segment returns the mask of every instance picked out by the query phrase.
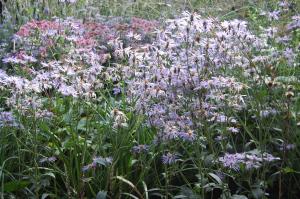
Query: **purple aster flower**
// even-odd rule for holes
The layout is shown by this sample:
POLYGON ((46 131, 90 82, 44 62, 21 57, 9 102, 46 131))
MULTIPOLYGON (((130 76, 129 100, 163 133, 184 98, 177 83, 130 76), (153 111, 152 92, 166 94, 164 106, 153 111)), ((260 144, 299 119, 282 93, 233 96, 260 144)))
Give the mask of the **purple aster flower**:
POLYGON ((277 4, 281 7, 289 7, 290 3, 289 2, 284 0, 284 1, 277 2, 279 3, 277 4))
POLYGON ((296 145, 294 144, 281 144, 281 147, 280 145, 279 150, 284 151, 285 150, 290 151, 288 150, 292 150, 296 148, 296 145))
POLYGON ((279 158, 267 153, 262 153, 255 151, 249 151, 251 152, 243 153, 237 153, 233 154, 225 153, 225 155, 224 156, 219 158, 219 162, 221 162, 225 168, 226 167, 232 169, 236 171, 239 170, 239 169, 241 165, 245 165, 246 169, 248 169, 259 168, 262 164, 264 162, 271 162, 276 160, 280 160, 280 158, 279 158))
POLYGON ((278 111, 274 109, 268 108, 268 109, 260 111, 260 117, 265 118, 270 117, 268 116, 273 116, 279 113, 278 112, 278 111))
POLYGON ((296 55, 293 50, 294 49, 288 48, 286 48, 283 52, 284 57, 286 58, 290 66, 292 63, 293 63, 296 57, 296 55))
POLYGON ((229 168, 237 171, 238 169, 239 171, 239 166, 241 162, 241 161, 244 157, 244 155, 242 154, 238 154, 240 153, 233 154, 225 153, 225 155, 224 156, 219 158, 219 161, 224 165, 222 166, 227 167, 229 168))
POLYGON ((36 119, 37 118, 39 118, 47 120, 51 119, 54 115, 53 113, 47 110, 39 110, 35 112, 36 119))
POLYGON ((18 125, 12 112, 0 112, 0 127, 5 126, 13 127, 17 127, 18 125))
POLYGON ((57 158, 53 156, 51 157, 46 157, 42 158, 39 162, 42 163, 47 163, 45 162, 49 163, 52 163, 56 161, 57 159, 57 158))
POLYGON ((77 97, 78 95, 78 93, 74 87, 75 86, 68 86, 63 84, 63 86, 62 84, 58 90, 62 95, 66 96, 70 96, 77 97))
POLYGON ((262 156, 262 158, 264 161, 271 162, 276 160, 280 160, 280 158, 278 157, 274 157, 273 155, 266 153, 265 152, 262 156))
POLYGON ((218 142, 220 142, 227 139, 227 137, 223 135, 219 135, 214 139, 218 142))
POLYGON ((196 138, 196 134, 195 136, 194 131, 190 130, 189 130, 185 132, 179 132, 179 137, 183 139, 185 141, 194 141, 196 138))
POLYGON ((228 127, 227 130, 232 133, 236 134, 239 133, 239 129, 234 127, 228 127))
POLYGON ((113 89, 113 95, 117 95, 121 93, 121 88, 117 87, 116 87, 114 88, 113 89))
POLYGON ((93 158, 93 164, 97 165, 98 164, 105 166, 111 165, 113 160, 112 157, 108 157, 104 158, 100 156, 98 157, 93 158))
POLYGON ((82 170, 83 172, 87 172, 88 170, 96 168, 97 165, 94 163, 93 163, 83 166, 82 170))
POLYGON ((296 29, 300 28, 300 15, 297 15, 292 17, 293 21, 292 22, 288 24, 287 28, 289 29, 287 30, 298 30, 296 29))
POLYGON ((173 154, 169 152, 168 153, 162 156, 162 160, 163 164, 170 165, 176 163, 178 160, 178 156, 175 154, 173 154))
POLYGON ((276 11, 270 12, 269 11, 268 16, 269 20, 279 20, 280 15, 280 11, 278 10, 274 10, 276 11))
POLYGON ((134 146, 132 149, 132 152, 138 154, 143 153, 147 153, 148 152, 150 147, 148 146, 150 145, 136 145, 138 146, 134 146))

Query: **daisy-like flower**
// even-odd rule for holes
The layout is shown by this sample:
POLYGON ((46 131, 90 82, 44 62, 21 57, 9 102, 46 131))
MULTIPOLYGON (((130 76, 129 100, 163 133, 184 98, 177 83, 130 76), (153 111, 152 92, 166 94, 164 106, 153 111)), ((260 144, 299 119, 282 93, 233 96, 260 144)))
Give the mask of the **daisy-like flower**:
POLYGON ((292 150, 296 148, 296 145, 294 144, 282 144, 279 146, 279 150, 284 151, 285 150, 290 151, 288 150, 292 150))
POLYGON ((279 20, 281 11, 277 10, 276 10, 272 12, 267 13, 269 14, 267 15, 269 20, 279 20))
POLYGON ((226 129, 230 132, 235 133, 233 134, 239 133, 239 129, 234 127, 229 127, 226 129))
POLYGON ((148 145, 138 145, 136 146, 135 146, 132 148, 132 152, 138 154, 143 153, 147 153, 149 150, 150 146, 148 145))
POLYGON ((196 138, 196 136, 193 130, 186 130, 188 131, 180 132, 179 133, 179 137, 183 139, 185 141, 194 141, 196 138))
POLYGON ((39 161, 42 165, 42 163, 47 163, 45 162, 49 163, 52 163, 56 161, 58 159, 54 156, 50 157, 45 157, 43 158, 39 161))
POLYGON ((263 153, 251 151, 250 152, 238 153, 233 154, 225 153, 224 156, 219 158, 219 163, 220 161, 223 165, 223 166, 234 170, 237 171, 239 170, 241 165, 245 165, 247 169, 252 169, 259 168, 263 163, 264 162, 272 162, 278 160, 280 160, 280 158, 274 156, 268 153, 263 153))
POLYGON ((168 153, 162 156, 162 160, 163 164, 170 165, 171 165, 177 162, 179 158, 178 159, 178 155, 170 153, 169 151, 168 153))
POLYGON ((113 89, 113 95, 117 95, 121 93, 121 88, 117 87, 116 87, 114 88, 113 89))
POLYGON ((18 125, 18 123, 17 123, 15 118, 12 112, 0 112, 0 127, 6 126, 11 127, 17 127, 18 125))

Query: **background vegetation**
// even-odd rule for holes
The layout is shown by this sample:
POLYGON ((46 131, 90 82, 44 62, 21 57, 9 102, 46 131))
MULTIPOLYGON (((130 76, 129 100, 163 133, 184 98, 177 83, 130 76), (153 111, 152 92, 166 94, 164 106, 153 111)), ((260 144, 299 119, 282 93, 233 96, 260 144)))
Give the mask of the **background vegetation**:
MULTIPOLYGON (((299 168, 300 148, 299 43, 299 1, 288 1, 278 20, 271 19, 268 13, 282 9, 278 1, 155 0, 80 0, 76 2, 55 0, 18 0, 8 1, 0 0, 2 4, 0 39, 0 90, 0 198, 153 198, 231 198, 235 199, 256 198, 297 198, 300 194, 299 168), (231 52, 250 60, 263 59, 249 64, 251 68, 231 67, 228 61, 219 68, 208 61, 208 68, 193 76, 200 77, 199 88, 171 87, 182 96, 175 102, 164 100, 156 96, 147 102, 148 93, 139 86, 158 85, 159 77, 166 82, 170 80, 158 68, 165 68, 171 74, 172 65, 177 62, 182 73, 190 64, 189 56, 206 49, 206 40, 219 38, 216 32, 222 31, 219 24, 227 20, 239 31, 243 23, 233 19, 246 20, 249 26, 241 31, 245 38, 239 38, 246 47, 231 52), (192 124, 183 130, 187 133, 177 132, 173 139, 165 138, 163 132, 171 133, 179 121, 165 131, 153 124, 156 114, 164 118, 159 101, 168 102, 163 104, 178 105, 178 116, 190 118, 192 124), (216 18, 215 30, 206 32, 196 28, 194 33, 189 23, 203 22, 199 15, 204 19, 216 18), (157 28, 163 33, 170 31, 179 38, 180 49, 172 50, 171 40, 156 35, 157 28), (212 117, 206 108, 197 109, 198 99, 201 104, 216 105, 217 113, 212 117), (268 44, 259 49, 245 39, 249 35, 268 44), (234 108, 230 100, 236 97, 242 97, 245 107, 234 108), (86 32, 93 40, 76 43, 73 37, 85 37, 86 32), (50 30, 57 28, 54 21, 63 25, 64 31, 52 34, 50 30), (199 44, 189 43, 187 38, 201 33, 199 37, 199 44), (172 23, 167 19, 173 19, 180 24, 178 30, 172 29, 172 23), (277 43, 276 38, 289 37, 287 43, 277 43), (56 79, 67 84, 65 88, 58 88, 56 79), (183 59, 170 56, 179 52, 184 52, 183 59), (219 88, 204 88, 205 81, 219 88), (143 57, 141 53, 147 48, 152 49, 148 45, 154 48, 143 57), (213 94, 221 99, 207 100, 213 94), (183 10, 200 15, 182 14, 183 10), (277 27, 278 31, 273 34, 271 27, 277 27), (297 28, 285 28, 294 23, 297 28), (157 77, 152 67, 157 65, 157 77), (145 78, 149 78, 149 85, 144 82, 145 78), (268 33, 275 36, 261 36, 268 33), (40 49, 46 45, 45 52, 40 49), (48 46, 48 39, 53 42, 48 46)), ((228 40, 225 54, 239 45, 228 40)), ((231 65, 243 65, 238 60, 231 65)))

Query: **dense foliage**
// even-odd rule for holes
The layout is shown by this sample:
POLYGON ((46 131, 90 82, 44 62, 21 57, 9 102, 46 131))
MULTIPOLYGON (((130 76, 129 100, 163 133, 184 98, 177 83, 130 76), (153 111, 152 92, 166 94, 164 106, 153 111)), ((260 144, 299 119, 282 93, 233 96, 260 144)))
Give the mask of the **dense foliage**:
POLYGON ((284 1, 273 4, 268 9, 248 7, 247 18, 229 18, 214 16, 207 17, 196 12, 185 11, 169 19, 145 19, 138 17, 109 17, 97 14, 82 18, 75 14, 75 8, 85 5, 84 1, 60 0, 61 10, 50 11, 60 17, 50 17, 49 10, 39 10, 37 4, 32 14, 39 15, 39 19, 22 18, 22 25, 18 26, 19 19, 11 14, 14 7, 7 6, 3 18, 0 48, 1 61, 0 78, 0 198, 204 198, 242 199, 253 198, 297 198, 300 194, 300 150, 300 82, 300 55, 300 17, 295 3, 284 1), (15 33, 9 38, 10 31, 15 33))

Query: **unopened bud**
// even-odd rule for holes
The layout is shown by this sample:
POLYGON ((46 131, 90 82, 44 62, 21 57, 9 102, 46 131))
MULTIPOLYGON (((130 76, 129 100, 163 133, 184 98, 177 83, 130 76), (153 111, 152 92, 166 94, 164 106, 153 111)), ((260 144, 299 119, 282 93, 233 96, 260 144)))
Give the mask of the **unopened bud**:
POLYGON ((294 93, 291 91, 289 91, 285 93, 285 96, 288 98, 294 97, 294 93))

